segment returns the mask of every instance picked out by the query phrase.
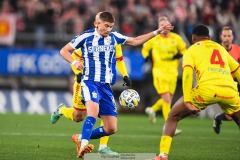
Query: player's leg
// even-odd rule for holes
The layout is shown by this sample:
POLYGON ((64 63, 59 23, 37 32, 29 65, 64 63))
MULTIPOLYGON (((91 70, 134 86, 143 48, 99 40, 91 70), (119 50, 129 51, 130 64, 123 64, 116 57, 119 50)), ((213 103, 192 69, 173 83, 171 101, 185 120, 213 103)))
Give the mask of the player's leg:
POLYGON ((80 83, 79 83, 76 81, 74 81, 73 90, 73 95, 72 100, 73 106, 74 108, 70 108, 66 107, 64 103, 59 104, 58 108, 52 113, 51 118, 51 123, 54 124, 60 119, 62 115, 68 119, 72 120, 76 122, 79 122, 83 120, 86 116, 86 108, 82 102, 81 89, 80 83), (75 108, 75 110, 73 109, 75 108))
MULTIPOLYGON (((166 100, 166 102, 170 102, 168 103, 166 103, 166 107, 165 106, 164 104, 163 107, 163 115, 165 118, 166 121, 166 117, 167 118, 170 111, 168 111, 169 108, 168 107, 172 108, 171 107, 173 96, 175 93, 177 85, 177 79, 178 81, 177 75, 173 76, 174 75, 171 75, 167 78, 169 78, 169 84, 168 82, 169 91, 169 95, 166 100), (167 110, 166 112, 165 107, 167 110)), ((175 131, 175 135, 174 133, 175 136, 181 134, 182 132, 182 130, 177 128, 175 131)))
MULTIPOLYGON (((80 138, 78 138, 78 141, 81 137, 81 143, 79 151, 77 155, 78 158, 83 158, 85 153, 87 153, 91 152, 94 148, 95 147, 91 144, 89 144, 89 141, 91 136, 93 132, 93 128, 96 122, 96 120, 98 116, 99 108, 99 104, 91 100, 88 100, 86 103, 87 111, 87 115, 88 115, 85 120, 82 127, 82 133, 80 138)), ((91 93, 93 92, 88 92, 91 93)))
POLYGON ((168 87, 166 87, 167 85, 166 81, 160 76, 157 74, 153 72, 153 84, 157 92, 161 98, 157 100, 153 106, 151 107, 147 107, 145 110, 145 111, 149 118, 149 121, 153 123, 156 123, 156 112, 162 109, 163 103, 164 105, 164 100, 162 99, 161 94, 166 92, 168 87))
POLYGON ((215 132, 215 133, 219 134, 220 133, 222 121, 231 121, 232 119, 232 118, 224 113, 217 113, 214 117, 213 124, 213 128, 215 132))
POLYGON ((111 89, 110 85, 106 85, 102 87, 100 91, 99 91, 102 97, 100 101, 99 100, 100 104, 99 114, 103 122, 104 126, 99 127, 93 130, 91 137, 91 139, 95 139, 100 138, 104 136, 114 134, 117 130, 117 110, 116 103, 114 99, 113 93, 111 89))
MULTIPOLYGON (((240 108, 239 103, 240 101, 239 92, 231 88, 227 88, 223 90, 221 90, 219 91, 218 95, 222 95, 226 97, 232 97, 227 99, 226 99, 219 97, 221 103, 219 105, 222 110, 223 110, 223 113, 216 116, 215 115, 214 121, 213 128, 214 126, 214 131, 218 134, 220 133, 221 125, 221 121, 224 120, 232 120, 232 119, 237 123, 238 127, 240 123, 240 108)), ((217 96, 216 98, 218 98, 217 96)))
POLYGON ((168 92, 166 93, 161 94, 162 100, 163 98, 162 111, 163 117, 165 121, 166 121, 166 120, 168 117, 168 115, 171 109, 171 103, 172 97, 170 93, 168 92))
MULTIPOLYGON (((103 154, 113 155, 117 155, 118 153, 111 150, 109 146, 108 148, 108 144, 109 136, 105 136, 100 138, 100 142, 99 146, 98 153, 103 154)), ((102 120, 100 126, 104 126, 103 122, 102 120)))
POLYGON ((231 116, 232 118, 238 126, 240 130, 240 109, 239 111, 235 113, 231 116))
POLYGON ((169 114, 169 116, 165 123, 164 128, 160 142, 160 156, 165 157, 163 156, 167 157, 170 150, 171 145, 172 141, 172 137, 174 136, 175 132, 178 122, 179 121, 185 117, 192 114, 196 112, 197 108, 195 108, 191 109, 184 105, 183 97, 181 97, 173 106, 169 114))

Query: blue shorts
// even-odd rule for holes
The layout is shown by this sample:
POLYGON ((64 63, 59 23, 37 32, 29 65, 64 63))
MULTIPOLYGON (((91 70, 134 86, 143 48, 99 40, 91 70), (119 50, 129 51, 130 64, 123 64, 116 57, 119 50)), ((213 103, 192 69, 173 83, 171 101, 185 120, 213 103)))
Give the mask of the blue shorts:
POLYGON ((112 90, 110 86, 110 84, 97 82, 94 81, 84 80, 81 82, 82 90, 82 96, 84 101, 86 102, 89 100, 91 100, 99 104, 99 115, 108 116, 116 116, 117 118, 118 112, 117 114, 117 109, 115 101, 112 90))

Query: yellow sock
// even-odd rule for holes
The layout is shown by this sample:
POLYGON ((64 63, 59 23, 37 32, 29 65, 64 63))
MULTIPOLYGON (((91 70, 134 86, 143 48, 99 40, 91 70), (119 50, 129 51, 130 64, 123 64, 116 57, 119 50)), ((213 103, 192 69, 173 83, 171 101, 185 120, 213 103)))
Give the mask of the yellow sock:
POLYGON ((165 122, 168 117, 168 115, 171 109, 171 103, 166 103, 168 102, 163 101, 162 110, 162 112, 165 122))
MULTIPOLYGON (((108 140, 109 140, 109 136, 103 136, 105 137, 101 137, 100 140, 99 149, 101 149, 107 146, 108 140)), ((100 125, 103 126, 103 123, 102 120, 100 125)))
POLYGON ((172 137, 168 136, 162 136, 160 142, 160 153, 164 153, 169 154, 170 149, 172 140, 172 137))
POLYGON ((62 115, 63 113, 64 117, 67 117, 65 118, 69 119, 73 121, 73 116, 74 108, 72 108, 62 107, 60 111, 62 115))
POLYGON ((163 103, 163 99, 162 98, 160 99, 156 102, 155 103, 152 107, 151 107, 154 112, 156 112, 160 110, 161 110, 163 103))

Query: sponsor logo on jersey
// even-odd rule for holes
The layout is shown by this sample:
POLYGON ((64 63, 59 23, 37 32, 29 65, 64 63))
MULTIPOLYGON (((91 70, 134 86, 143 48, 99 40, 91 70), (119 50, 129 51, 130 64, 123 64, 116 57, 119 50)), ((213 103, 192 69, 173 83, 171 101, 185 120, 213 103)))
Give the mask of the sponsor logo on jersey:
POLYGON ((108 51, 113 52, 115 48, 114 45, 100 45, 98 46, 90 46, 88 47, 88 51, 89 53, 98 52, 104 52, 108 51))

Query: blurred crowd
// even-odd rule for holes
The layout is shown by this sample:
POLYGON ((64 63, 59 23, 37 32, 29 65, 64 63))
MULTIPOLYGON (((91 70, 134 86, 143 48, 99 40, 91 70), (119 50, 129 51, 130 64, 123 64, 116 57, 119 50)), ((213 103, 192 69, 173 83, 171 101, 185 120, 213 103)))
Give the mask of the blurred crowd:
MULTIPOLYGON (((190 35, 194 25, 201 23, 208 25, 213 40, 219 41, 219 31, 221 27, 227 25, 233 28, 235 36, 235 44, 240 42, 240 30, 240 0, 2 0, 0 3, 0 14, 12 14, 16 15, 16 33, 31 33, 41 35, 61 34, 76 35, 92 27, 94 18, 97 12, 105 10, 114 13, 116 20, 114 29, 128 36, 136 36, 153 30, 157 28, 157 18, 162 15, 166 15, 175 27, 174 31, 180 34, 187 41, 191 43, 190 35)), ((41 47, 45 47, 43 42, 35 44, 41 47)), ((57 47, 61 47, 57 41, 53 44, 57 47)))

